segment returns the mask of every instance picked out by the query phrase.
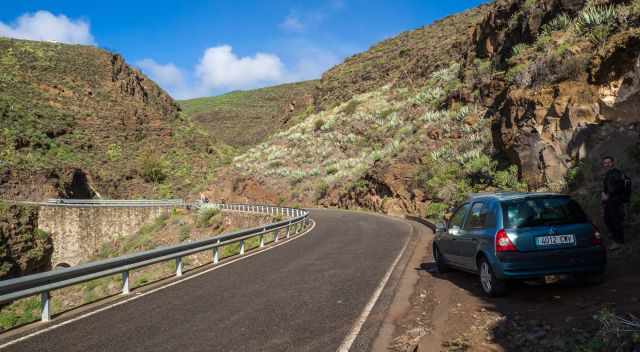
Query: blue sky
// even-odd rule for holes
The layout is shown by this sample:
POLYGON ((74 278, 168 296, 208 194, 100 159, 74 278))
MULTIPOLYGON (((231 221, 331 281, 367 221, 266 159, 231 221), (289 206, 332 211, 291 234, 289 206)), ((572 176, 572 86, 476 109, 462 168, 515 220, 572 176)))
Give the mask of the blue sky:
POLYGON ((128 62, 142 69, 175 97, 180 98, 214 95, 238 89, 247 89, 293 81, 318 78, 326 70, 351 55, 365 50, 375 43, 404 31, 421 27, 443 17, 486 2, 481 0, 436 1, 430 0, 383 1, 371 0, 325 0, 310 2, 277 0, 271 1, 122 1, 116 0, 95 2, 62 0, 50 1, 3 1, 0 7, 0 36, 96 45, 122 54, 128 62))

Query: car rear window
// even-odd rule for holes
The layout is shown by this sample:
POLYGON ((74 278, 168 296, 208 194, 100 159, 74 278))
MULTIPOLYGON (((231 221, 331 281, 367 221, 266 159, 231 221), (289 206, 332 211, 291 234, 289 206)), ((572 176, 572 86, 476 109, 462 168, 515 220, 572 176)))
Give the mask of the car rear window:
POLYGON ((586 215, 577 202, 568 197, 532 197, 502 202, 503 220, 505 228, 520 228, 540 226, 549 226, 578 223, 585 223, 589 221, 586 215))

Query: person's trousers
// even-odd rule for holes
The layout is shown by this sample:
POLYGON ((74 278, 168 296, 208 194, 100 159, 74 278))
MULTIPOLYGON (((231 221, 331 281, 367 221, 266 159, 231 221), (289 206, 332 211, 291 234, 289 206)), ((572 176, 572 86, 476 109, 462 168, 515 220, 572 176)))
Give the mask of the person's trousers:
POLYGON ((617 202, 606 202, 604 208, 604 220, 607 227, 611 236, 614 241, 621 244, 624 243, 624 223, 625 217, 624 204, 617 202))

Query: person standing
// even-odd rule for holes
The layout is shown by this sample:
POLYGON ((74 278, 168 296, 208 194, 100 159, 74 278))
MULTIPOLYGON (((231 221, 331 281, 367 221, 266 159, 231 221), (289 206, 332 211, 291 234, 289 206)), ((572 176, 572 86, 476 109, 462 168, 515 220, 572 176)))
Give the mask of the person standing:
POLYGON ((612 156, 607 156, 602 159, 602 168, 606 171, 603 183, 602 201, 604 213, 604 220, 607 227, 614 242, 609 248, 611 250, 616 250, 621 248, 625 241, 624 236, 624 226, 625 214, 624 205, 626 196, 625 179, 626 177, 622 171, 615 167, 615 160, 612 156))

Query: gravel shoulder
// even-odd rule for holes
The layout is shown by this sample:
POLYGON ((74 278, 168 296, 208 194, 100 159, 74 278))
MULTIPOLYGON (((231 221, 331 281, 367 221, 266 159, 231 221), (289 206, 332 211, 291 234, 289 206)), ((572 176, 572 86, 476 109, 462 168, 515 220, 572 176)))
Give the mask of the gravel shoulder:
POLYGON ((407 267, 403 277, 418 276, 409 299, 401 304, 396 300, 390 310, 390 314, 404 303, 403 313, 393 319, 393 337, 386 350, 395 352, 414 351, 571 351, 636 351, 640 346, 640 335, 617 331, 605 327, 613 322, 616 316, 630 318, 640 316, 640 278, 637 274, 640 261, 637 251, 637 243, 631 243, 624 252, 610 256, 609 269, 605 283, 597 286, 585 286, 570 280, 563 280, 552 284, 524 283, 514 285, 508 296, 500 298, 488 298, 483 295, 478 278, 474 275, 456 271, 440 274, 435 271, 431 250, 433 235, 424 227, 414 256, 421 255, 417 265, 407 267))

